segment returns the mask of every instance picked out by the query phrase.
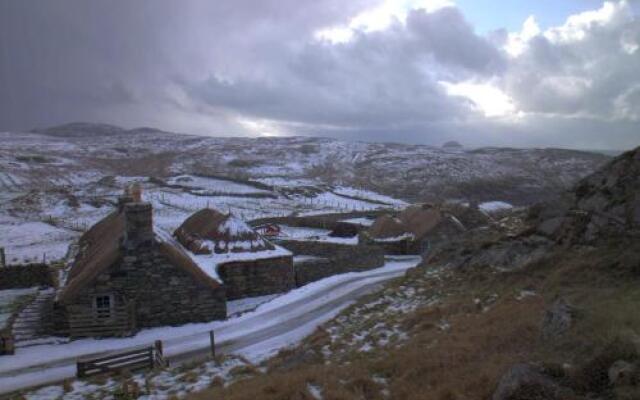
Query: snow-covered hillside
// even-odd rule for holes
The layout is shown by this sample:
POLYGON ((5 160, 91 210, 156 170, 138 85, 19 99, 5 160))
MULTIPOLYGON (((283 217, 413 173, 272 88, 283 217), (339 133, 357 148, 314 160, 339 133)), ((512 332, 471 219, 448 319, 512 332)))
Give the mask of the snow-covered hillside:
POLYGON ((71 124, 33 132, 0 132, 0 247, 7 247, 9 262, 24 262, 64 256, 67 245, 85 229, 111 211, 117 195, 131 182, 142 182, 145 199, 154 204, 156 224, 169 231, 174 229, 190 214, 204 207, 214 207, 246 220, 297 213, 302 215, 401 207, 408 202, 442 199, 460 199, 470 201, 506 201, 515 205, 530 203, 563 190, 578 178, 587 174, 608 158, 602 155, 573 151, 548 149, 534 150, 501 149, 455 150, 412 145, 350 142, 324 138, 294 137, 270 138, 216 138, 169 133, 147 128, 128 130, 110 126, 89 124, 71 124))

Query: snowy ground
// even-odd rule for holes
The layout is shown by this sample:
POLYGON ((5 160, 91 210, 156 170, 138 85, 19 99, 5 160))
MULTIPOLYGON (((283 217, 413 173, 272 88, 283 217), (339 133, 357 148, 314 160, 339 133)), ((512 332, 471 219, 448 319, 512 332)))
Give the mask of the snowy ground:
POLYGON ((231 356, 218 360, 213 360, 187 368, 177 368, 161 370, 150 373, 137 373, 128 378, 118 377, 110 377, 103 380, 97 379, 90 381, 75 380, 69 385, 62 384, 49 386, 23 394, 27 400, 48 400, 52 399, 75 400, 83 400, 91 398, 108 400, 122 398, 127 394, 134 398, 141 400, 153 400, 177 398, 181 398, 190 393, 200 391, 216 385, 225 385, 242 378, 246 371, 251 371, 254 367, 241 358, 231 356))
POLYGON ((502 201, 491 201, 487 202, 481 203, 478 206, 479 209, 485 212, 489 213, 513 208, 513 205, 509 203, 502 201))
POLYGON ((370 271, 343 274, 330 277, 291 291, 259 306, 255 310, 227 320, 198 324, 189 324, 178 327, 166 327, 143 330, 132 338, 85 339, 57 345, 43 345, 17 349, 14 356, 4 356, 0 368, 0 393, 68 378, 75 375, 75 359, 81 356, 149 344, 158 339, 164 340, 165 354, 172 360, 181 362, 200 357, 208 351, 210 330, 215 330, 219 353, 240 355, 255 363, 270 357, 283 348, 297 343, 315 330, 317 326, 331 319, 360 296, 369 292, 383 282, 402 275, 407 269, 416 266, 421 258, 388 259, 384 266, 370 271), (48 354, 44 361, 42 354, 48 354))
MULTIPOLYGON (((251 186, 216 179, 192 177, 193 181, 176 180, 182 184, 191 183, 206 186, 224 194, 199 195, 177 189, 154 185, 147 178, 136 176, 119 176, 113 178, 113 186, 91 183, 88 188, 83 184, 72 194, 78 201, 77 206, 69 205, 68 193, 62 194, 58 191, 28 195, 16 203, 11 201, 0 204, 0 247, 5 247, 8 261, 12 264, 21 264, 44 260, 53 261, 62 259, 66 254, 69 246, 85 230, 112 211, 117 197, 126 185, 135 182, 141 182, 144 188, 143 198, 154 205, 154 223, 167 232, 172 232, 193 213, 203 208, 214 208, 226 213, 231 212, 240 219, 249 220, 266 217, 280 217, 296 212, 302 215, 331 213, 365 209, 372 210, 387 207, 380 204, 344 198, 331 193, 323 192, 314 197, 286 197, 275 194, 273 198, 256 198, 249 196, 262 190, 251 186), (96 204, 94 198, 102 199, 102 203, 96 204), (233 192, 234 196, 226 195, 233 192)), ((322 232, 323 240, 331 240, 326 233, 322 232)))
POLYGON ((295 227, 284 225, 280 225, 281 232, 278 238, 283 240, 313 241, 353 245, 358 245, 358 237, 356 236, 351 238, 333 237, 328 235, 332 232, 329 230, 317 228, 299 227, 295 227))
POLYGON ((204 193, 240 194, 255 193, 270 193, 268 190, 261 189, 245 184, 241 184, 225 180, 206 177, 187 175, 180 175, 169 178, 166 182, 172 185, 182 186, 194 190, 200 190, 204 193))

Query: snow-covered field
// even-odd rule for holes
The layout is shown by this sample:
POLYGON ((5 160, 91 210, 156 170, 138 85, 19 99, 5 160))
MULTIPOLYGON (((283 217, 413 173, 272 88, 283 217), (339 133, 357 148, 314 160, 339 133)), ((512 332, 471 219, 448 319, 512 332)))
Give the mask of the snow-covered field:
POLYGON ((110 212, 117 196, 126 184, 137 181, 142 183, 146 199, 154 203, 156 223, 170 232, 193 212, 205 207, 212 207, 247 220, 269 216, 304 215, 403 207, 406 203, 444 197, 486 202, 499 198, 514 204, 535 201, 540 193, 551 193, 563 189, 605 161, 607 157, 590 153, 553 149, 483 149, 452 151, 428 146, 350 142, 324 138, 295 137, 273 138, 215 138, 175 134, 146 128, 129 130, 104 125, 73 124, 37 132, 0 132, 0 247, 6 247, 9 260, 20 262, 42 258, 45 253, 50 260, 63 256, 66 246, 85 229, 110 212), (50 230, 39 225, 45 221, 53 226, 50 230), (492 187, 496 195, 485 197, 492 187), (255 182, 272 186, 271 191, 255 182), (523 198, 523 193, 531 193, 531 198, 523 198), (226 177, 231 180, 207 177, 207 176, 226 177), (9 215, 14 221, 6 222, 9 215))
POLYGON ((168 184, 186 187, 198 191, 203 194, 211 193, 226 194, 236 194, 259 193, 269 193, 269 191, 245 184, 241 184, 225 180, 217 179, 213 178, 188 175, 178 175, 167 180, 168 184))
MULTIPOLYGON (((240 219, 247 220, 268 217, 279 217, 297 213, 301 215, 332 213, 366 209, 371 210, 386 208, 385 205, 341 197, 331 193, 323 192, 313 197, 295 196, 286 197, 273 192, 273 197, 250 197, 254 193, 271 193, 253 187, 216 179, 215 191, 195 195, 191 186, 187 192, 176 188, 153 184, 143 177, 116 176, 110 184, 99 184, 100 180, 91 183, 79 185, 69 193, 56 191, 24 194, 19 201, 8 201, 0 204, 0 246, 6 249, 8 263, 21 264, 44 260, 53 261, 63 259, 69 246, 81 233, 113 210, 115 201, 126 185, 140 181, 144 188, 143 198, 154 205, 154 223, 167 232, 173 232, 190 215, 203 208, 214 208, 225 213, 231 213, 240 219), (69 202, 70 196, 75 200, 75 204, 69 202), (224 195, 231 193, 235 196, 224 195)), ((211 183, 209 178, 201 178, 211 183)))

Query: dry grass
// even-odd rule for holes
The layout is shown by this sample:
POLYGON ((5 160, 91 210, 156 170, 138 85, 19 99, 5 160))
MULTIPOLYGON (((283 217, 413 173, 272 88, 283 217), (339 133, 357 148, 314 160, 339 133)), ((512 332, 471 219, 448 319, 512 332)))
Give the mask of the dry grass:
MULTIPOLYGON (((389 346, 364 354, 352 354, 348 360, 324 360, 305 357, 292 369, 290 359, 311 352, 318 355, 322 347, 332 342, 321 328, 298 348, 284 352, 267 364, 269 371, 265 374, 233 384, 226 388, 219 387, 194 395, 193 399, 247 399, 284 400, 313 399, 309 389, 310 384, 321 389, 325 400, 359 399, 438 400, 489 399, 503 373, 514 363, 532 362, 542 365, 578 393, 610 391, 605 377, 608 366, 618 359, 637 360, 640 341, 640 315, 636 312, 640 299, 640 246, 617 244, 605 248, 562 250, 524 271, 497 274, 485 269, 460 272, 441 281, 420 278, 418 274, 412 273, 403 284, 421 285, 446 294, 438 305, 420 308, 404 317, 401 324, 411 338, 400 347, 389 346), (562 297, 578 308, 579 314, 573 328, 562 337, 550 342, 541 340, 541 324, 545 309, 558 297, 562 297), (517 296, 522 290, 533 291, 536 295, 521 298, 517 296), (446 321, 451 328, 441 329, 442 321, 446 321)), ((640 398, 638 391, 633 388, 620 393, 620 398, 640 398)))

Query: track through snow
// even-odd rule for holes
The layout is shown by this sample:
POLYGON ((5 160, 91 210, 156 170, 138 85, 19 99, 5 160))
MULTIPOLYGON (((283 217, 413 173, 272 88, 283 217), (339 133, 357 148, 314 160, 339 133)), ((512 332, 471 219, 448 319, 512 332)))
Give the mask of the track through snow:
POLYGON ((16 355, 0 357, 0 394, 56 382, 75 376, 75 361, 80 356, 95 355, 137 346, 148 345, 158 339, 163 340, 165 354, 173 365, 206 357, 209 351, 209 330, 216 332, 217 352, 223 354, 233 353, 242 355, 255 363, 274 354, 281 348, 295 344, 315 330, 317 326, 334 317, 359 297, 373 290, 383 282, 400 276, 408 269, 419 263, 420 257, 405 257, 400 258, 389 258, 383 267, 368 271, 336 275, 294 290, 260 306, 256 310, 228 320, 199 324, 191 324, 179 327, 167 327, 148 329, 138 333, 135 337, 122 339, 85 339, 59 345, 48 345, 17 349, 16 355))

